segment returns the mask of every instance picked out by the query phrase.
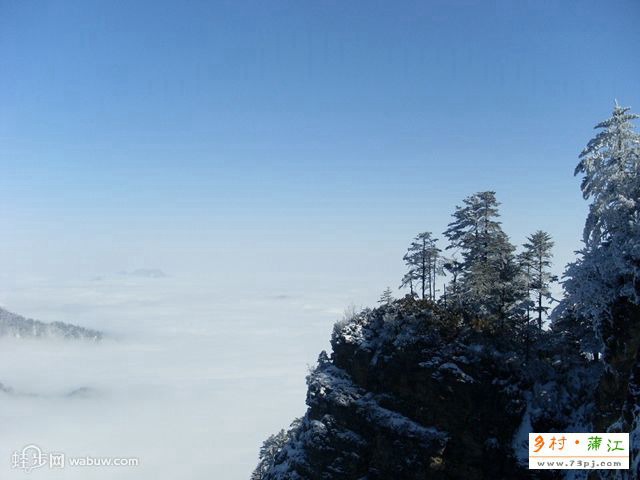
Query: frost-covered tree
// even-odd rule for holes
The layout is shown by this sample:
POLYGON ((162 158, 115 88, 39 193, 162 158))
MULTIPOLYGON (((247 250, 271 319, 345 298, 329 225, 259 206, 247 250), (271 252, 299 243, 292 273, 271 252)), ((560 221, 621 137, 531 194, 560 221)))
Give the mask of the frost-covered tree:
POLYGON ((251 476, 251 480, 262 480, 267 472, 273 465, 275 457, 282 449, 289 439, 287 432, 283 429, 279 432, 270 436, 264 441, 259 453, 259 462, 251 476))
POLYGON ((387 305, 391 304, 394 300, 392 293, 391 287, 387 287, 383 292, 380 297, 378 301, 378 303, 383 305, 387 305))
POLYGON ((523 304, 526 298, 526 284, 522 275, 522 270, 518 262, 515 253, 515 247, 510 243, 505 235, 501 241, 502 247, 502 253, 496 257, 496 278, 492 289, 489 289, 489 296, 487 304, 493 311, 498 320, 501 327, 508 321, 510 327, 513 328, 522 323, 523 313, 523 304))
POLYGON ((525 293, 519 266, 514 254, 515 249, 502 229, 499 220, 498 202, 493 191, 483 191, 465 198, 463 207, 458 206, 453 214, 454 220, 443 234, 451 241, 447 249, 458 249, 462 255, 455 291, 456 301, 464 306, 468 313, 476 317, 488 319, 492 318, 500 321, 500 325, 519 308, 525 293))
POLYGON ((454 221, 450 223, 444 234, 449 240, 450 244, 447 248, 459 248, 462 252, 465 265, 470 265, 481 259, 487 259, 490 254, 490 250, 495 242, 494 241, 502 232, 501 223, 496 220, 499 216, 498 205, 494 191, 485 191, 471 195, 463 200, 464 207, 457 206, 453 215, 454 221))
POLYGON ((441 251, 437 246, 437 239, 434 239, 431 232, 424 232, 417 235, 409 247, 407 252, 403 258, 408 270, 403 279, 401 284, 401 288, 408 286, 410 287, 412 296, 414 293, 414 284, 419 286, 422 299, 427 299, 434 300, 436 293, 436 277, 443 274, 443 272, 440 256, 441 251))
POLYGON ((535 301, 532 309, 537 313, 537 321, 538 329, 542 330, 543 315, 547 313, 549 309, 548 303, 552 298, 550 288, 551 283, 556 281, 557 277, 550 272, 551 264, 551 260, 553 256, 552 251, 554 244, 550 235, 546 232, 539 230, 527 238, 527 242, 523 245, 524 251, 521 257, 524 269, 528 293, 528 297, 533 294, 535 301))
POLYGON ((564 288, 567 298, 562 307, 579 317, 592 320, 597 335, 609 344, 608 336, 620 336, 626 328, 625 323, 631 321, 629 314, 616 315, 614 310, 640 304, 640 136, 634 129, 633 120, 639 117, 616 103, 612 116, 594 127, 599 131, 580 154, 575 174, 582 176, 581 188, 585 199, 591 200, 583 234, 584 247, 579 253, 579 259, 568 266, 565 272, 564 288))
POLYGON ((295 435, 300 428, 302 419, 295 419, 291 424, 288 430, 281 429, 280 432, 270 436, 264 441, 259 453, 259 462, 251 476, 251 480, 262 480, 274 464, 275 459, 278 454, 295 435))

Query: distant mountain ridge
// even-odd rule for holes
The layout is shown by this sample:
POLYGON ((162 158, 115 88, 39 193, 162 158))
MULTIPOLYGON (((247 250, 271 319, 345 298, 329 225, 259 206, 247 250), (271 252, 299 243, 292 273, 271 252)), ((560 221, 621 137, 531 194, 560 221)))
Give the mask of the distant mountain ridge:
POLYGON ((96 341, 103 339, 103 333, 96 330, 89 329, 75 325, 62 322, 54 322, 48 323, 24 317, 4 309, 0 307, 0 337, 8 336, 16 338, 48 338, 71 339, 86 339, 96 341))

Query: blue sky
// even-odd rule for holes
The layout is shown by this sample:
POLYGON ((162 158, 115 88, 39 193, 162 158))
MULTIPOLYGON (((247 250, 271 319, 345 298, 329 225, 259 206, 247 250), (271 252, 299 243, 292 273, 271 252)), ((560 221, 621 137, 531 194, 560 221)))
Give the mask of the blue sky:
POLYGON ((214 277, 265 278, 286 272, 293 280, 321 274, 323 283, 350 277, 374 297, 388 284, 395 286, 402 273, 402 251, 415 233, 425 230, 443 231, 457 202, 474 191, 494 189, 502 203, 504 227, 517 244, 539 227, 556 237, 558 264, 567 261, 578 244, 586 207, 572 174, 580 150, 591 137, 593 125, 608 115, 615 99, 640 111, 639 2, 632 1, 594 2, 506 1, 350 2, 328 1, 237 2, 97 1, 26 2, 2 0, 0 4, 0 212, 3 226, 0 255, 5 283, 17 275, 84 278, 125 269, 160 268, 176 274, 207 273, 214 277))

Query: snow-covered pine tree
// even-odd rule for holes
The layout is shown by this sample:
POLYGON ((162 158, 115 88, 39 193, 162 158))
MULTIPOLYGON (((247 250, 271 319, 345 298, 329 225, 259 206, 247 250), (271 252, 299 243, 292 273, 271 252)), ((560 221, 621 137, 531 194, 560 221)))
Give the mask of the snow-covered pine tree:
POLYGON ((389 305, 394 301, 394 297, 393 297, 391 288, 387 287, 383 292, 380 297, 378 301, 379 304, 384 305, 389 305))
POLYGON ((264 441, 259 453, 259 462, 251 476, 251 480, 262 480, 265 475, 273 465, 274 458, 286 444, 289 439, 287 432, 283 429, 277 433, 270 436, 264 441))
POLYGON ((549 290, 551 283, 557 281, 557 277, 550 272, 551 260, 553 256, 552 251, 554 244, 550 235, 546 232, 539 230, 527 238, 527 242, 523 245, 524 251, 520 258, 524 260, 524 265, 526 273, 528 296, 533 295, 535 300, 532 309, 537 315, 538 330, 542 330, 543 315, 547 313, 549 309, 547 303, 553 299, 549 290))
POLYGON ((507 235, 499 236, 499 241, 498 246, 501 252, 496 257, 496 267, 497 279, 492 289, 489 290, 490 296, 489 300, 493 300, 493 307, 501 328, 507 326, 513 330, 523 323, 524 315, 524 308, 527 290, 521 267, 515 255, 515 248, 509 241, 507 235))
POLYGON ((296 432, 300 429, 302 422, 302 418, 296 418, 291 424, 288 430, 283 429, 279 432, 270 436, 264 441, 259 453, 259 463, 252 473, 250 480, 263 480, 265 476, 273 466, 275 458, 291 439, 296 436, 296 432))
POLYGON ((486 320, 497 320, 500 326, 504 326, 507 319, 522 305, 525 289, 520 273, 520 269, 514 255, 515 249, 502 229, 501 224, 497 219, 499 215, 497 200, 493 191, 484 191, 472 195, 464 199, 464 207, 457 207, 453 215, 454 219, 444 234, 451 242, 447 249, 459 249, 462 255, 456 287, 449 290, 456 295, 455 301, 465 308, 468 317, 486 320))
POLYGON ((597 334, 607 343, 607 336, 619 331, 623 323, 629 321, 628 315, 615 315, 614 308, 624 308, 624 304, 640 305, 640 136, 634 129, 633 120, 640 117, 629 112, 629 108, 619 106, 616 101, 612 116, 594 127, 599 131, 582 152, 574 174, 583 176, 581 187, 584 198, 591 200, 583 234, 584 246, 577 261, 567 267, 563 284, 567 300, 562 307, 570 309, 578 316, 591 319, 597 334))
MULTIPOLYGON (((582 176, 581 188, 585 199, 591 200, 583 234, 583 248, 578 259, 566 268, 564 286, 566 295, 559 308, 556 322, 580 331, 589 324, 602 348, 605 370, 598 387, 596 399, 598 414, 593 425, 600 430, 628 431, 633 428, 631 420, 620 414, 625 399, 630 393, 628 389, 632 372, 640 357, 640 136, 634 129, 633 120, 640 118, 616 103, 612 116, 594 127, 599 131, 580 154, 575 174, 582 176)), ((594 357, 598 359, 598 352, 594 350, 594 357)))

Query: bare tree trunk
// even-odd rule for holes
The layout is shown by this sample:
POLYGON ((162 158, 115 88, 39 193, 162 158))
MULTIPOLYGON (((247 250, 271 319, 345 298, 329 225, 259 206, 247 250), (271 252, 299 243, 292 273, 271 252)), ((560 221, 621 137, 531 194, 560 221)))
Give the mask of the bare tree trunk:
POLYGON ((542 295, 541 291, 539 291, 538 296, 538 325, 540 332, 542 329, 542 295))
POLYGON ((526 350, 525 359, 528 364, 530 352, 530 326, 529 321, 528 319, 525 328, 526 329, 525 336, 525 344, 526 350))
POLYGON ((538 276, 539 274, 538 283, 538 325, 540 332, 542 329, 542 300, 543 278, 543 259, 541 251, 538 256, 538 262, 539 260, 538 269, 538 276))
POLYGON ((421 283, 422 291, 422 299, 425 300, 426 280, 427 271, 426 264, 426 241, 423 237, 422 242, 422 248, 421 257, 422 265, 421 263, 422 275, 422 285, 421 283))
POLYGON ((433 301, 433 290, 434 290, 433 286, 433 282, 435 278, 435 273, 433 270, 433 262, 431 258, 429 258, 429 300, 433 301))

